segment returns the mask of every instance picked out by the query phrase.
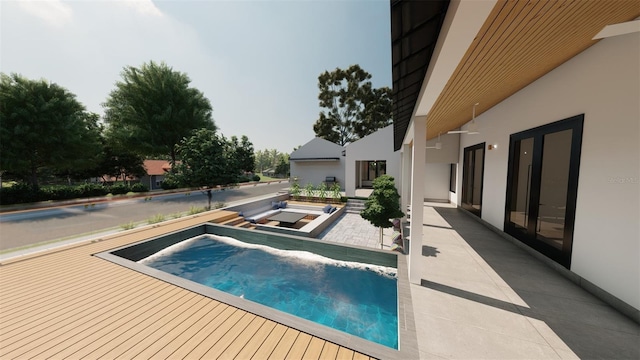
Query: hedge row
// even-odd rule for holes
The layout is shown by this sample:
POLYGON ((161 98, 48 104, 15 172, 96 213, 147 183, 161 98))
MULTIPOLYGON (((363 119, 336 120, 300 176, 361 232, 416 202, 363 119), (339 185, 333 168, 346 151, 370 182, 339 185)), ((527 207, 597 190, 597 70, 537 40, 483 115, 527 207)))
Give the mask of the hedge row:
POLYGON ((10 187, 3 187, 0 191, 0 204, 5 205, 35 202, 53 200, 64 200, 80 198, 95 197, 104 196, 110 194, 114 195, 125 194, 129 192, 145 192, 149 191, 148 187, 140 183, 136 183, 130 186, 126 184, 119 183, 111 186, 105 186, 98 184, 84 184, 77 186, 57 186, 43 187, 36 189, 27 184, 16 184, 10 187))

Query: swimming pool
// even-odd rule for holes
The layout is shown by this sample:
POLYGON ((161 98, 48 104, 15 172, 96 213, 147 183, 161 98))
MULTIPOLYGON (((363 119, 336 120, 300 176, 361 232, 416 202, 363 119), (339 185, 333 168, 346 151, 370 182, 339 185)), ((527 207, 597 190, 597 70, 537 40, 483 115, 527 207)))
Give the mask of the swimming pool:
POLYGON ((394 349, 398 349, 398 324, 396 268, 336 260, 304 251, 281 250, 263 245, 245 243, 229 237, 214 235, 205 235, 180 242, 139 261, 142 264, 225 292, 365 339, 394 349))
POLYGON ((94 254, 98 258, 102 259, 202 295, 283 325, 378 359, 401 359, 418 358, 417 341, 406 258, 398 253, 296 236, 280 234, 272 232, 225 226, 211 223, 204 223, 170 232, 166 232, 144 240, 94 254), (139 263, 139 261, 185 240, 201 236, 207 234, 226 236, 236 238, 250 244, 265 245, 282 250, 305 251, 333 259, 343 261, 373 264, 397 269, 398 343, 398 349, 394 349, 287 313, 198 283, 139 263))

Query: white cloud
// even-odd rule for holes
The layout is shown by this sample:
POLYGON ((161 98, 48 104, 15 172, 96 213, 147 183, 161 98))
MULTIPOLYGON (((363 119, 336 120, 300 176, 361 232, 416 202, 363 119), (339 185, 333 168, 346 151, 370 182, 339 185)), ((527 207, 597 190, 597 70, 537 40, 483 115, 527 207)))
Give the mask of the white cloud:
POLYGON ((159 17, 163 16, 162 12, 156 7, 152 0, 116 0, 116 3, 118 3, 134 9, 141 14, 150 16, 154 16, 159 17))
POLYGON ((44 20, 51 25, 59 27, 71 22, 73 14, 71 7, 59 0, 22 0, 18 2, 24 10, 30 14, 44 20))

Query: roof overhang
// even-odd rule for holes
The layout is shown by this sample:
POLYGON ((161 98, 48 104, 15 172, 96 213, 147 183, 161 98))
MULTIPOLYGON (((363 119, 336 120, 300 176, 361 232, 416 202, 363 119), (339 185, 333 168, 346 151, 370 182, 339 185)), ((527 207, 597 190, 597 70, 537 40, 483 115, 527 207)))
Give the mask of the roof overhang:
MULTIPOLYGON (((449 6, 432 56, 426 69, 419 95, 413 104, 400 103, 405 107, 412 107, 411 114, 407 116, 406 112, 394 114, 394 146, 396 150, 404 143, 408 143, 413 139, 408 131, 411 119, 416 116, 427 116, 427 140, 460 127, 471 120, 473 105, 477 103, 476 116, 482 113, 549 72, 597 42, 593 38, 606 26, 630 21, 640 16, 640 8, 635 1, 602 0, 596 1, 467 1, 453 0, 449 6)), ((392 15, 392 42, 394 29, 405 28, 409 25, 393 23, 406 20, 392 15)), ((394 95, 403 93, 402 83, 397 80, 394 72, 394 95)), ((398 7, 403 4, 394 1, 391 8, 398 7)), ((422 39, 431 45, 432 39, 422 39)), ((394 64, 404 59, 394 59, 394 64)), ((404 99, 394 97, 395 102, 404 99)))
POLYGON ((310 162, 329 161, 338 161, 341 159, 338 157, 327 157, 325 158, 289 158, 289 161, 310 162))

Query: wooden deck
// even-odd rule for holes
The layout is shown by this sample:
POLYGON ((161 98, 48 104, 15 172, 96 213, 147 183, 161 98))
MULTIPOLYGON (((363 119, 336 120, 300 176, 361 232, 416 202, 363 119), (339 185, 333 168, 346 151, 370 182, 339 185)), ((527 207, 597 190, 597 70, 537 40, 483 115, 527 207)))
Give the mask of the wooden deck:
POLYGON ((152 358, 257 359, 369 359, 368 356, 233 307, 201 295, 92 256, 93 254, 204 222, 222 222, 233 217, 235 213, 218 210, 170 221, 105 237, 101 239, 68 246, 63 248, 6 261, 0 264, 0 359, 53 358, 106 358, 148 359, 152 358))

